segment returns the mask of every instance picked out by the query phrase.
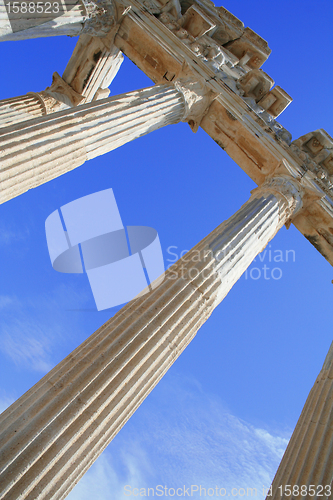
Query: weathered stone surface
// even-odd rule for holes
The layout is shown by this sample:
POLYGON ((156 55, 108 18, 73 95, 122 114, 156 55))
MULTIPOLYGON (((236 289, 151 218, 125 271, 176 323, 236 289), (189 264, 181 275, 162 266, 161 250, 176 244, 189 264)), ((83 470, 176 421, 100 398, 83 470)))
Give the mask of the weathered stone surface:
POLYGON ((322 368, 308 397, 272 484, 272 494, 266 499, 279 500, 283 498, 321 498, 325 499, 332 498, 333 492, 333 449, 332 445, 333 433, 333 342, 322 368), (290 496, 285 489, 286 484, 292 493, 290 496), (301 486, 303 486, 303 494, 301 494, 301 486), (299 490, 297 495, 297 485, 299 490))
POLYGON ((161 85, 87 104, 79 107, 21 123, 0 130, 0 202, 2 203, 30 189, 50 180, 82 164, 87 160, 108 152, 134 139, 159 128, 182 120, 185 115, 185 99, 183 93, 168 85, 161 85))
POLYGON ((260 100, 258 104, 266 110, 273 118, 277 118, 292 101, 292 99, 280 86, 276 86, 269 92, 260 100))
MULTIPOLYGON (((205 79, 207 86, 218 96, 202 120, 200 125, 234 160, 257 184, 261 184, 267 176, 273 175, 277 170, 303 180, 309 190, 315 190, 317 194, 308 205, 307 211, 303 211, 294 221, 295 226, 310 240, 333 266, 333 246, 326 236, 333 227, 333 194, 319 179, 304 168, 304 163, 294 152, 290 146, 292 134, 274 119, 292 98, 279 87, 257 89, 263 91, 257 98, 258 102, 252 97, 245 97, 240 80, 252 71, 257 71, 261 61, 268 57, 269 51, 266 42, 251 31, 244 29, 242 23, 225 10, 218 9, 209 1, 197 1, 199 8, 215 23, 216 27, 202 36, 195 38, 181 26, 182 18, 178 19, 169 14, 157 13, 153 16, 143 9, 139 1, 131 0, 132 7, 122 22, 115 38, 115 45, 152 79, 157 83, 176 80, 181 72, 185 62, 192 70, 197 79, 205 79), (258 59, 247 59, 245 48, 246 43, 256 48, 258 59), (223 25, 231 40, 225 42, 222 35, 223 25), (317 230, 318 219, 324 231, 319 234, 317 230), (235 43, 242 37, 241 46, 235 43), (221 39, 218 43, 218 32, 221 39)), ((192 3, 181 2, 183 17, 192 3)))
POLYGON ((5 500, 16 498, 47 500, 63 499, 121 428, 193 338, 198 330, 256 256, 290 217, 302 208, 300 189, 289 177, 279 177, 256 189, 247 203, 227 221, 223 223, 166 271, 149 295, 134 299, 0 416, 1 435, 0 466, 0 496, 5 500))
POLYGON ((0 101, 0 126, 1 128, 13 125, 18 122, 32 119, 37 117, 46 115, 46 107, 42 98, 37 93, 29 93, 29 94, 22 96, 6 99, 0 101))
MULTIPOLYGON (((48 13, 46 7, 43 2, 43 11, 32 16, 28 15, 21 11, 22 7, 19 6, 20 11, 15 19, 15 25, 11 20, 6 9, 4 0, 0 0, 0 41, 19 40, 42 37, 67 35, 70 36, 76 36, 85 33, 95 36, 105 36, 115 24, 115 7, 112 0, 66 0, 66 8, 61 15, 56 16, 56 13, 48 13)), ((59 0, 58 4, 63 11, 64 4, 59 0)))
POLYGON ((53 81, 51 86, 40 92, 30 92, 26 95, 0 101, 0 129, 6 126, 25 121, 39 116, 43 116, 82 104, 108 97, 110 92, 108 88, 116 75, 123 60, 123 55, 116 47, 100 38, 87 35, 81 35, 77 43, 73 53, 67 65, 62 79, 57 73, 53 73, 53 81))
POLYGON ((107 89, 112 82, 118 71, 123 61, 123 56, 120 50, 103 38, 94 37, 87 35, 81 35, 63 74, 63 80, 69 84, 73 90, 82 96, 81 104, 95 100, 96 93, 101 89, 107 89))
MULTIPOLYGON (((134 300, 17 402, 3 416, 3 486, 4 498, 63 498, 147 395, 250 263, 283 224, 293 223, 333 265, 333 141, 324 130, 315 131, 291 143, 291 134, 275 119, 291 101, 290 96, 259 69, 270 53, 267 42, 223 8, 217 8, 208 0, 131 0, 128 8, 106 1, 83 1, 64 16, 40 26, 24 26, 13 34, 0 0, 0 20, 4 20, 0 33, 4 40, 63 34, 90 33, 104 38, 81 37, 62 79, 58 75, 53 86, 44 92, 6 101, 0 111, 0 120, 8 124, 17 111, 29 118, 59 110, 59 106, 73 106, 106 97, 108 84, 121 60, 120 49, 159 86, 134 94, 59 113, 2 130, 2 149, 3 201, 69 170, 94 157, 165 124, 185 119, 195 131, 199 125, 261 186, 241 210, 195 247, 184 259, 168 270, 164 281, 149 297, 134 300), (199 252, 200 260, 190 258, 199 252)), ((274 495, 281 484, 326 485, 332 481, 331 352, 308 400, 273 485, 274 495)))
MULTIPOLYGON (((189 22, 187 12, 194 2, 172 2, 131 0, 130 10, 118 6, 115 13, 116 25, 112 27, 108 35, 98 41, 110 50, 113 42, 123 52, 154 81, 160 84, 177 81, 185 63, 192 69, 194 81, 205 80, 210 91, 218 96, 200 123, 203 128, 245 171, 258 185, 278 169, 299 178, 318 194, 294 222, 296 226, 333 266, 333 247, 331 235, 333 230, 333 194, 329 184, 305 166, 303 160, 295 152, 295 148, 290 146, 291 134, 274 119, 292 99, 279 87, 259 86, 257 95, 247 97, 241 83, 251 78, 247 75, 257 73, 260 64, 270 53, 266 42, 249 29, 244 28, 242 23, 225 9, 216 7, 208 0, 196 0, 197 9, 189 22), (194 37, 183 25, 191 29, 201 23, 205 33, 194 37), (255 49, 257 56, 248 58, 255 49)), ((70 70, 63 78, 68 83, 73 78, 73 89, 82 95, 85 70, 81 73, 81 68, 89 68, 89 62, 103 49, 91 50, 87 48, 86 62, 70 64, 73 69, 78 69, 77 79, 70 70)), ((104 98, 108 90, 96 84, 92 77, 87 86, 85 100, 104 98)), ((96 75, 103 64, 102 54, 96 68, 96 75)), ((194 129, 198 126, 198 120, 193 120, 189 122, 194 129)), ((23 111, 18 120, 31 116, 23 111)), ((75 56, 79 62, 82 46, 75 56)), ((44 108, 57 109, 52 104, 44 108)), ((32 113, 37 111, 33 102, 32 113)), ((263 79, 270 82, 268 76, 263 79)), ((11 107, 9 115, 13 116, 11 107)))

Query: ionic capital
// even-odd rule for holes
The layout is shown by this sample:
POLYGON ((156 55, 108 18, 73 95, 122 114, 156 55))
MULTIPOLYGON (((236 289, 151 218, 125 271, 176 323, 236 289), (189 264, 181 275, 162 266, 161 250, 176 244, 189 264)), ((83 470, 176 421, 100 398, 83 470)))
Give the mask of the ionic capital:
POLYGON ((67 108, 76 107, 84 99, 83 95, 79 94, 69 85, 55 72, 53 75, 53 81, 51 86, 46 88, 45 91, 37 92, 30 92, 26 95, 33 96, 40 101, 43 110, 42 114, 45 115, 60 111, 67 108))
POLYGON ((271 194, 286 203, 286 208, 289 214, 289 218, 293 217, 303 208, 303 202, 304 190, 300 183, 292 177, 285 175, 280 175, 278 176, 268 177, 262 185, 252 191, 252 193, 256 198, 264 195, 271 194))
POLYGON ((196 132, 203 118, 207 113, 211 104, 217 96, 217 93, 213 92, 206 84, 206 80, 197 78, 188 66, 184 66, 174 85, 176 89, 182 93, 185 103, 185 114, 182 121, 188 122, 193 132, 196 132))
POLYGON ((81 103, 84 98, 84 96, 75 91, 56 71, 52 77, 52 82, 51 86, 46 88, 44 92, 40 92, 46 100, 47 96, 48 96, 63 103, 69 107, 74 107, 81 103))
POLYGON ((112 0, 81 0, 84 5, 86 12, 87 19, 86 19, 82 33, 88 34, 93 36, 97 36, 101 37, 105 36, 116 23, 117 12, 116 11, 116 6, 112 0))

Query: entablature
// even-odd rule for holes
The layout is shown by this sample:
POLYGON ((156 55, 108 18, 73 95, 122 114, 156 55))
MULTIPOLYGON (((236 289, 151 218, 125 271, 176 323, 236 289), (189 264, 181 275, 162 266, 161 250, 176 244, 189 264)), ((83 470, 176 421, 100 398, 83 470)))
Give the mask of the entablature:
MULTIPOLYGON (((277 172, 289 175, 300 180, 305 189, 309 192, 305 208, 293 221, 297 228, 310 240, 333 266, 333 239, 327 238, 326 233, 333 232, 333 197, 328 185, 324 184, 318 176, 304 168, 303 161, 290 146, 291 142, 291 134, 275 119, 291 101, 291 97, 279 86, 273 87, 274 83, 271 77, 258 68, 251 68, 245 60, 240 64, 241 58, 245 55, 238 52, 238 56, 230 52, 230 45, 220 46, 213 37, 215 28, 210 28, 202 35, 194 37, 181 25, 181 21, 172 18, 169 12, 151 14, 136 0, 130 0, 131 9, 124 19, 115 38, 115 44, 123 52, 156 83, 176 82, 185 64, 192 68, 195 80, 205 80, 207 85, 217 96, 199 125, 241 166, 241 168, 260 186, 266 178, 277 172)), ((245 38, 251 39, 259 44, 260 37, 256 38, 246 27, 243 32, 245 38)), ((195 2, 199 7, 196 11, 204 10, 204 2, 195 2)), ((268 57, 268 49, 263 40, 262 49, 268 57)), ((243 28, 238 24, 237 28, 240 32, 243 28)))

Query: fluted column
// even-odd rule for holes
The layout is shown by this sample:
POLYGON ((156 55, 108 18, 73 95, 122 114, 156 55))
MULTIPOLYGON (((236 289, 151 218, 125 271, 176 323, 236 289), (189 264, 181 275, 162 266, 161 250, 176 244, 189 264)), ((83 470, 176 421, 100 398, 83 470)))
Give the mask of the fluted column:
POLYGON ((26 3, 27 7, 21 2, 8 2, 4 0, 0 0, 0 41, 19 40, 34 38, 65 35, 76 36, 85 33, 95 36, 105 36, 115 24, 115 8, 112 0, 53 0, 49 3, 45 2, 38 2, 34 0, 26 3))
POLYGON ((36 94, 26 94, 26 95, 0 100, 0 128, 7 127, 19 122, 46 115, 46 109, 43 100, 36 94))
POLYGON ((318 376, 314 385, 310 392, 275 477, 271 487, 271 494, 266 498, 275 500, 300 498, 308 500, 315 498, 320 498, 324 499, 333 498, 333 365, 333 343, 332 343, 321 371, 318 376))
POLYGON ((38 92, 31 92, 21 96, 0 100, 0 130, 5 127, 9 127, 22 122, 43 116, 75 106, 83 100, 84 96, 78 94, 56 73, 53 74, 53 84, 44 91, 38 92))
POLYGON ((101 38, 83 34, 79 39, 62 77, 55 72, 51 86, 40 92, 29 92, 28 94, 12 98, 0 100, 0 129, 9 126, 38 117, 43 116, 82 104, 108 97, 110 92, 109 87, 117 73, 123 61, 123 56, 120 50, 113 46, 107 48, 101 38))
POLYGON ((14 125, 0 130, 0 199, 2 203, 26 191, 77 167, 86 161, 108 152, 147 133, 169 124, 177 123, 185 117, 186 107, 183 93, 172 87, 165 85, 160 85, 87 104, 74 109, 70 109, 14 125))
POLYGON ((153 291, 130 302, 0 416, 0 444, 0 497, 6 500, 16 498, 34 500, 63 499, 109 443, 193 338, 201 326, 255 257, 267 244, 280 228, 301 205, 301 195, 291 180, 282 177, 272 180, 254 192, 249 201, 234 215, 218 227, 176 263, 166 271, 163 281, 157 281, 152 284, 153 291))

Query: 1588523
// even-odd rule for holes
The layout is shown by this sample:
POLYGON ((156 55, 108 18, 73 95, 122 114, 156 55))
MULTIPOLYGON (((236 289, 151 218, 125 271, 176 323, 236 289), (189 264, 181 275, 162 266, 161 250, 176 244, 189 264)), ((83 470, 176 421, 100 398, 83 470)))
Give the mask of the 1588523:
POLYGON ((52 14, 59 14, 62 6, 61 2, 55 2, 45 1, 47 2, 39 1, 35 2, 29 1, 31 2, 24 2, 15 1, 11 2, 7 2, 5 3, 8 14, 52 14))
POLYGON ((330 497, 332 489, 332 485, 279 485, 278 489, 281 496, 292 497, 290 496, 297 497, 304 497, 308 496, 317 498, 321 497, 325 498, 330 497))

